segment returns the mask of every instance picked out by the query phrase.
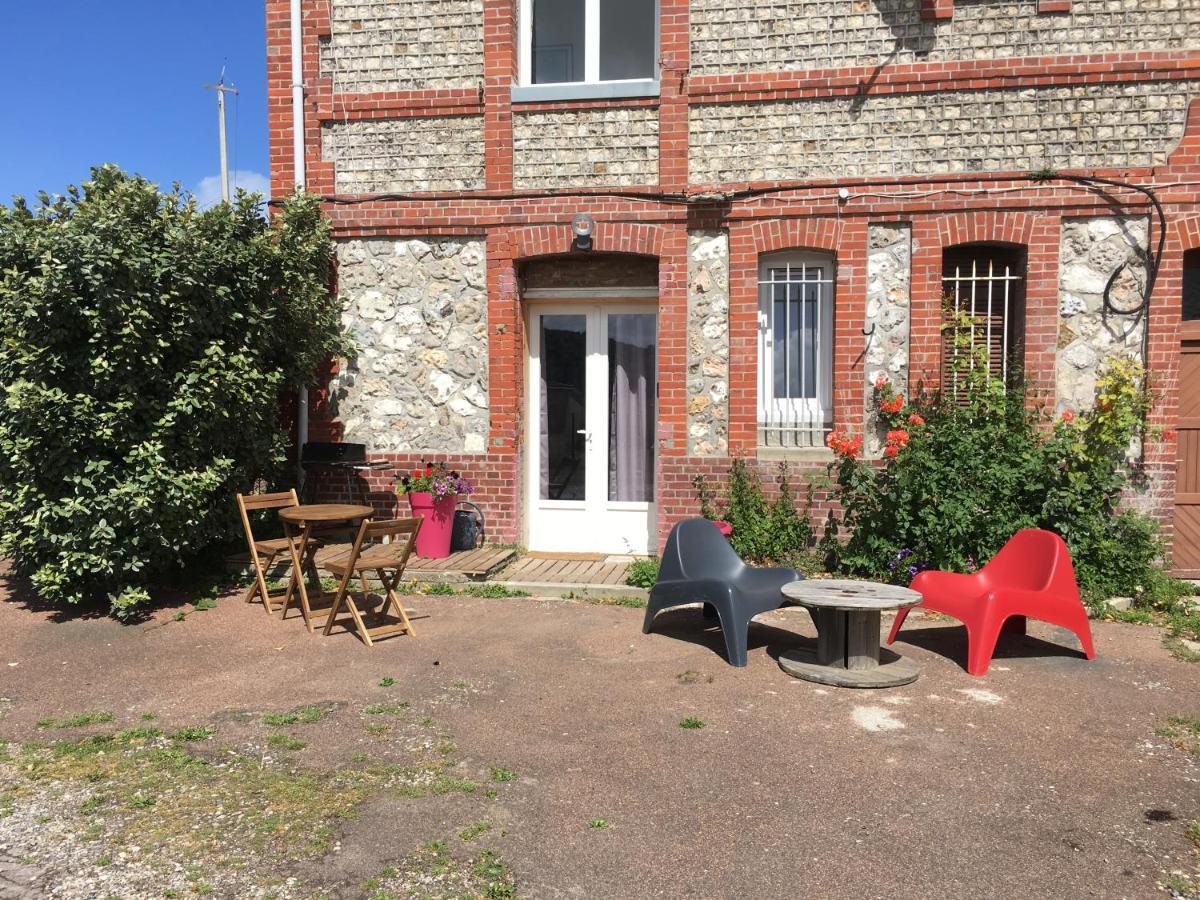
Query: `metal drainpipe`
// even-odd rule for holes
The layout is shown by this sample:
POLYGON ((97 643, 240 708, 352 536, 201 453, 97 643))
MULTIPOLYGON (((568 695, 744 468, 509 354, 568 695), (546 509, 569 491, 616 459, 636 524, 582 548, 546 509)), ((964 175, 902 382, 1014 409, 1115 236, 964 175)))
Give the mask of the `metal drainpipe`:
MULTIPOLYGON (((304 190, 306 185, 304 90, 302 23, 302 0, 290 0, 291 65, 292 97, 294 182, 297 189, 304 190)), ((297 429, 297 459, 302 458, 304 447, 308 441, 309 425, 309 401, 307 385, 302 385, 298 392, 297 429)), ((301 467, 299 478, 303 489, 304 472, 301 467)))

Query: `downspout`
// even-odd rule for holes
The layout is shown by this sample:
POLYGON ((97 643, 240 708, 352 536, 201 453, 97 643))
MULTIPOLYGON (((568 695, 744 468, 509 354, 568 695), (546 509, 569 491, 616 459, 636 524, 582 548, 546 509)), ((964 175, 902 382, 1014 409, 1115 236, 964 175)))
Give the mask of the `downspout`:
MULTIPOLYGON (((304 90, 302 23, 302 0, 290 0, 291 73, 292 91, 292 116, 294 181, 296 189, 303 191, 306 187, 304 90)), ((309 427, 309 406, 308 385, 302 385, 298 392, 297 425, 297 460, 302 459, 304 448, 308 441, 309 427)), ((302 490, 305 472, 301 467, 299 476, 302 490)))

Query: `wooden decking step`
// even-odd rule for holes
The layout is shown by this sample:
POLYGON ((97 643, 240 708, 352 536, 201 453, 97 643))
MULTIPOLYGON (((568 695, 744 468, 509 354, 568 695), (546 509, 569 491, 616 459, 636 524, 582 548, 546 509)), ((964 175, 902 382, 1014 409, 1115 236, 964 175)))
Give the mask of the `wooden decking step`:
POLYGON ((406 577, 410 579, 425 580, 450 580, 449 576, 458 576, 476 580, 486 578, 508 565, 517 555, 517 550, 485 548, 481 549, 455 552, 443 559, 410 558, 406 570, 406 577))
POLYGON ((504 581, 509 582, 610 586, 624 586, 628 563, 607 563, 604 558, 580 559, 581 554, 569 554, 558 556, 542 555, 536 556, 526 556, 504 573, 504 581))

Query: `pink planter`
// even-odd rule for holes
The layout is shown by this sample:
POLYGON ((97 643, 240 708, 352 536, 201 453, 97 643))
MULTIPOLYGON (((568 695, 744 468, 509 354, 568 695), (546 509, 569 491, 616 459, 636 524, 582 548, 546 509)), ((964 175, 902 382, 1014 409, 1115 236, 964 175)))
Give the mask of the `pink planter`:
POLYGON ((434 500, 433 495, 427 492, 411 492, 408 496, 413 516, 424 519, 416 536, 415 549, 418 556, 425 558, 439 559, 448 557, 450 552, 453 517, 458 497, 452 495, 439 500, 434 500))

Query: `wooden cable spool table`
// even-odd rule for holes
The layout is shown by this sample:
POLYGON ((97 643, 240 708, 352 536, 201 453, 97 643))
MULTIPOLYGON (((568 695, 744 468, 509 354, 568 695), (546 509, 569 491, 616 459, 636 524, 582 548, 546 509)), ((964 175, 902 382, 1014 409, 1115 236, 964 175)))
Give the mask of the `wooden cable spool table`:
POLYGON ((779 660, 782 670, 796 677, 824 684, 847 687, 877 688, 898 686, 914 682, 920 673, 919 665, 880 646, 881 612, 914 606, 922 601, 922 595, 914 590, 879 583, 834 579, 813 579, 789 583, 781 589, 786 600, 809 608, 818 627, 817 649, 798 648, 781 654, 779 660))
MULTIPOLYGON (((298 594, 302 613, 308 632, 315 631, 312 622, 314 615, 324 617, 329 616, 329 609, 313 613, 305 580, 302 561, 306 559, 314 529, 342 524, 355 524, 374 515, 374 509, 369 506, 351 504, 307 504, 280 509, 278 514, 288 540, 293 565, 292 574, 283 603, 282 618, 286 617, 293 596, 298 594)), ((334 595, 321 590, 320 598, 330 597, 334 595)))

